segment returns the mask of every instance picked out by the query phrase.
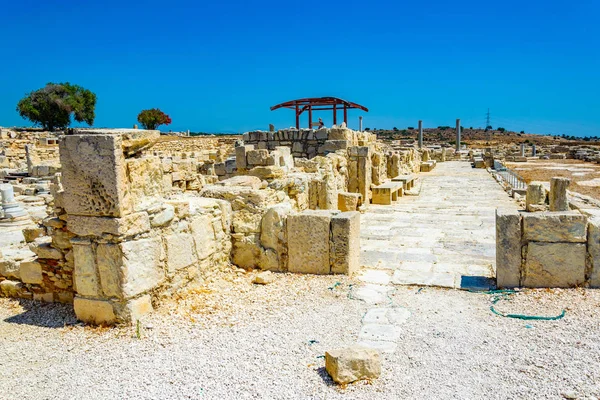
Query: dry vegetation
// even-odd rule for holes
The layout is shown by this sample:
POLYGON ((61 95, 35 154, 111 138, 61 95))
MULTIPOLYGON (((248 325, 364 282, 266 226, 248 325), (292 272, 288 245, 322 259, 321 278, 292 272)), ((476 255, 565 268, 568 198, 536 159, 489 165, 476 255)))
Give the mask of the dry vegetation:
POLYGON ((572 180, 569 190, 589 196, 594 198, 600 200, 600 165, 595 164, 579 160, 567 159, 563 160, 533 160, 526 163, 507 163, 507 166, 518 173, 525 179, 527 183, 534 181, 549 182, 552 177, 566 177, 572 180), (595 179, 599 180, 595 182, 589 182, 595 179))

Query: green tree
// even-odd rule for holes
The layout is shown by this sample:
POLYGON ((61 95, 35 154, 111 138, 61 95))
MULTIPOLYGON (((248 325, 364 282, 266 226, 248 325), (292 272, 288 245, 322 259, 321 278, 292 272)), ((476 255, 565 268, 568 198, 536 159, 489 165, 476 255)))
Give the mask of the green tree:
POLYGON ((45 129, 52 131, 55 129, 61 129, 65 128, 71 124, 71 114, 76 122, 84 122, 89 125, 93 124, 95 117, 96 94, 80 86, 66 83, 48 83, 45 87, 32 92, 20 100, 17 105, 16 109, 22 118, 30 120, 36 125, 40 125, 45 129))
POLYGON ((497 130, 500 132, 504 133, 506 130, 506 129, 502 127, 498 127, 497 130))
POLYGON ((172 121, 170 117, 159 109, 154 107, 153 109, 149 109, 143 110, 139 113, 137 119, 140 124, 146 129, 151 130, 155 130, 158 126, 163 125, 169 125, 172 121))

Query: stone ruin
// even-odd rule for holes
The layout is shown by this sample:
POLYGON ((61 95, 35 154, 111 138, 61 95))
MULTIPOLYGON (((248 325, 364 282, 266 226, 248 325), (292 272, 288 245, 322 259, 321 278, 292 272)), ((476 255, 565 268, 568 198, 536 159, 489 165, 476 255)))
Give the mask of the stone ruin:
POLYGON ((256 268, 270 271, 321 274, 351 274, 359 268, 360 210, 364 210, 373 200, 373 190, 399 176, 412 177, 398 185, 412 187, 414 175, 421 170, 421 153, 413 148, 394 150, 380 143, 370 133, 335 127, 307 132, 293 129, 275 132, 249 132, 230 154, 216 153, 215 157, 199 151, 175 154, 154 148, 160 132, 139 130, 79 130, 59 138, 59 171, 52 176, 46 201, 47 215, 22 231, 29 248, 17 257, 10 252, 0 259, 0 291, 3 295, 45 301, 72 302, 77 317, 84 322, 102 324, 130 322, 149 312, 166 296, 193 282, 199 282, 232 265, 247 269, 256 268), (219 164, 226 166, 226 174, 218 174, 219 164))
POLYGON ((527 187, 526 202, 526 211, 498 210, 496 217, 496 271, 498 287, 570 287, 581 286, 600 287, 600 214, 595 210, 571 210, 567 195, 567 188, 570 182, 568 178, 552 178, 549 191, 542 183, 533 182, 527 187))

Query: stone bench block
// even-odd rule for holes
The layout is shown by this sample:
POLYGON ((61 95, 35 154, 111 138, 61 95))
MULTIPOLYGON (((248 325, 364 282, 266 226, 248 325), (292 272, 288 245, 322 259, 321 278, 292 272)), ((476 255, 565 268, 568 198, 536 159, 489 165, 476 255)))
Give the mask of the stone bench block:
POLYGON ((358 207, 362 204, 362 197, 360 193, 339 192, 338 195, 338 209, 343 212, 350 211, 357 211, 358 207))
POLYGON ((88 299, 79 297, 75 297, 73 305, 76 316, 81 321, 95 325, 113 325, 116 321, 116 316, 112 305, 109 301, 88 299))
POLYGON ((578 286, 584 283, 585 279, 586 259, 586 245, 579 243, 548 243, 530 242, 527 246, 525 257, 525 266, 523 272, 523 286, 528 287, 571 287, 578 286))
POLYGON ((319 274, 328 274, 331 272, 330 265, 330 225, 332 216, 332 212, 325 210, 308 210, 298 214, 288 216, 287 222, 288 244, 288 272, 319 274))
POLYGON ((523 224, 524 238, 526 241, 583 243, 587 241, 587 218, 578 212, 545 212, 523 213, 523 224))

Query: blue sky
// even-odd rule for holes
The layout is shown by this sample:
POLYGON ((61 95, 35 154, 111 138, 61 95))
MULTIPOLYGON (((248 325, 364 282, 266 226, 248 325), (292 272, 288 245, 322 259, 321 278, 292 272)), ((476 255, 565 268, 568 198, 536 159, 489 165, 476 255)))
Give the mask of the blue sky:
MULTIPOLYGON (((131 127, 141 109, 158 107, 169 114, 174 122, 166 129, 199 131, 236 132, 267 128, 270 122, 282 128, 295 124, 292 110, 270 111, 269 106, 300 97, 336 96, 365 105, 371 112, 349 112, 349 125, 356 128, 359 114, 365 117, 365 127, 385 128, 415 126, 420 118, 426 127, 453 125, 456 118, 461 118, 463 126, 484 126, 486 109, 491 109, 492 125, 525 132, 600 136, 600 1, 431 1, 301 1, 112 1, 0 0, 2 12, 0 103, 0 126, 29 125, 14 110, 19 98, 49 82, 69 81, 94 91, 98 97, 95 127, 131 127)), ((321 112, 324 122, 331 125, 331 112, 321 112)))

